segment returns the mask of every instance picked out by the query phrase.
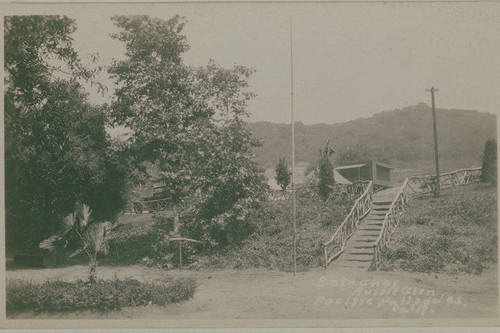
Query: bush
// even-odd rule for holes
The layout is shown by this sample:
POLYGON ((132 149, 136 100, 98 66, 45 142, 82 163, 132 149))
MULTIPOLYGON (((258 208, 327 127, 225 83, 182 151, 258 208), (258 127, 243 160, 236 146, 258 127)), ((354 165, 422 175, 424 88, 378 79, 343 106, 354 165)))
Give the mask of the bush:
MULTIPOLYGON (((195 268, 230 268, 235 269, 258 268, 275 269, 285 271, 292 269, 293 265, 293 229, 291 219, 292 208, 290 199, 284 201, 268 202, 250 216, 250 221, 254 228, 254 232, 239 246, 231 246, 215 253, 211 253, 198 259, 199 260, 190 267, 195 268)), ((328 240, 345 218, 353 205, 353 200, 335 201, 330 198, 326 202, 320 197, 316 188, 309 188, 297 190, 297 265, 299 270, 305 270, 311 267, 316 267, 322 265, 323 255, 323 248, 322 243, 328 240)))
MULTIPOLYGON (((227 224, 228 234, 234 234, 231 244, 221 249, 207 249, 207 245, 183 242, 182 249, 183 265, 193 269, 202 268, 248 268, 257 267, 273 269, 288 270, 292 264, 292 251, 291 198, 277 202, 270 201, 251 211, 246 221, 235 225, 227 224)), ((113 237, 110 241, 110 253, 99 262, 107 264, 118 264, 140 263, 148 266, 168 269, 179 266, 178 243, 168 241, 172 227, 172 217, 157 214, 152 217, 140 216, 130 216, 123 218, 115 228, 113 237)), ((298 229, 297 252, 297 264, 305 268, 321 265, 323 254, 322 243, 330 237, 347 215, 352 207, 354 200, 342 200, 338 197, 331 196, 326 202, 321 199, 316 188, 300 188, 297 192, 297 225, 298 229)))
POLYGON ((160 281, 150 282, 141 282, 135 279, 113 280, 99 280, 92 284, 86 281, 78 280, 73 282, 59 281, 47 281, 42 283, 20 280, 11 280, 7 282, 7 298, 6 302, 7 314, 13 314, 19 312, 32 311, 36 313, 47 312, 51 313, 85 311, 105 313, 112 311, 119 310, 124 307, 154 305, 162 306, 190 299, 194 294, 196 287, 195 279, 188 277, 182 277, 176 278, 166 277, 160 281))

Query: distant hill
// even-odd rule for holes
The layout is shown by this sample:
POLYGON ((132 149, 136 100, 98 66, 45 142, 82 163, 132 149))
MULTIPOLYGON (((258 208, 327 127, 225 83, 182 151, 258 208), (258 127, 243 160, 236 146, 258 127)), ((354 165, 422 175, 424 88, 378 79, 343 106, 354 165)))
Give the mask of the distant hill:
MULTIPOLYGON (((323 147, 328 137, 338 158, 348 151, 360 151, 364 158, 371 157, 386 160, 395 167, 417 169, 429 171, 434 168, 433 128, 431 108, 424 102, 417 105, 391 111, 380 112, 369 118, 362 118, 343 123, 306 125, 300 122, 295 124, 296 150, 296 161, 315 163, 318 158, 319 149, 323 147)), ((496 138, 496 115, 477 111, 446 109, 437 109, 437 116, 440 162, 443 171, 472 166, 480 166, 485 142, 489 138, 496 138)), ((285 157, 290 164, 291 158, 291 129, 289 125, 266 122, 248 123, 253 135, 264 140, 264 146, 256 150, 257 160, 262 167, 273 169, 279 157, 285 157)))

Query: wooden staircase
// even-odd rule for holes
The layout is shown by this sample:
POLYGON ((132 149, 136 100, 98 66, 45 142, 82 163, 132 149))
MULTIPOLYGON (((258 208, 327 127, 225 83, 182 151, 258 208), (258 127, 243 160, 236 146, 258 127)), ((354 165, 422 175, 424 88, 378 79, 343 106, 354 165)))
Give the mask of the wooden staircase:
POLYGON ((372 208, 366 217, 360 221, 357 229, 347 242, 343 253, 336 261, 336 265, 351 267, 356 267, 368 269, 372 263, 374 254, 373 246, 381 231, 384 218, 388 212, 394 198, 397 192, 398 188, 395 189, 391 188, 374 194, 372 208))

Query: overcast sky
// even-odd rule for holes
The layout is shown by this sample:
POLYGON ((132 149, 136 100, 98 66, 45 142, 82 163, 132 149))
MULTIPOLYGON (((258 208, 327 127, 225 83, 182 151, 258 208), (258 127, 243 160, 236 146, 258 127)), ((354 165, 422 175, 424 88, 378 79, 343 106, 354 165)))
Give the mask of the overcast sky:
POLYGON ((337 123, 422 102, 430 103, 430 95, 424 91, 432 86, 440 88, 436 96, 437 107, 469 109, 497 113, 500 109, 500 3, 385 3, 237 4, 119 4, 74 6, 58 4, 37 9, 36 13, 64 13, 77 20, 78 30, 75 36, 75 44, 80 52, 99 52, 105 63, 123 56, 123 46, 108 35, 115 30, 109 17, 114 14, 131 14, 138 13, 166 19, 176 14, 186 17, 188 22, 184 31, 191 48, 185 56, 186 64, 205 65, 211 57, 221 65, 241 64, 253 68, 257 71, 250 81, 251 90, 259 95, 250 105, 251 121, 262 120, 285 123, 290 123, 290 17, 293 17, 294 83, 296 119, 305 123, 337 123))

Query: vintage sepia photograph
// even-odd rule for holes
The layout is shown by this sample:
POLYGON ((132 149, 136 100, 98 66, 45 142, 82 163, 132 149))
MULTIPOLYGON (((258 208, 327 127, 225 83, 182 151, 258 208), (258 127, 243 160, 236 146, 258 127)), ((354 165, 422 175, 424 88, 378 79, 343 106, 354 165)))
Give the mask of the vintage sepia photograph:
POLYGON ((112 328, 437 326, 498 325, 498 230, 497 147, 500 71, 500 2, 232 2, 164 3, 0 4, 3 26, 1 55, 3 60, 3 171, 1 279, 2 328, 95 327, 112 328))

